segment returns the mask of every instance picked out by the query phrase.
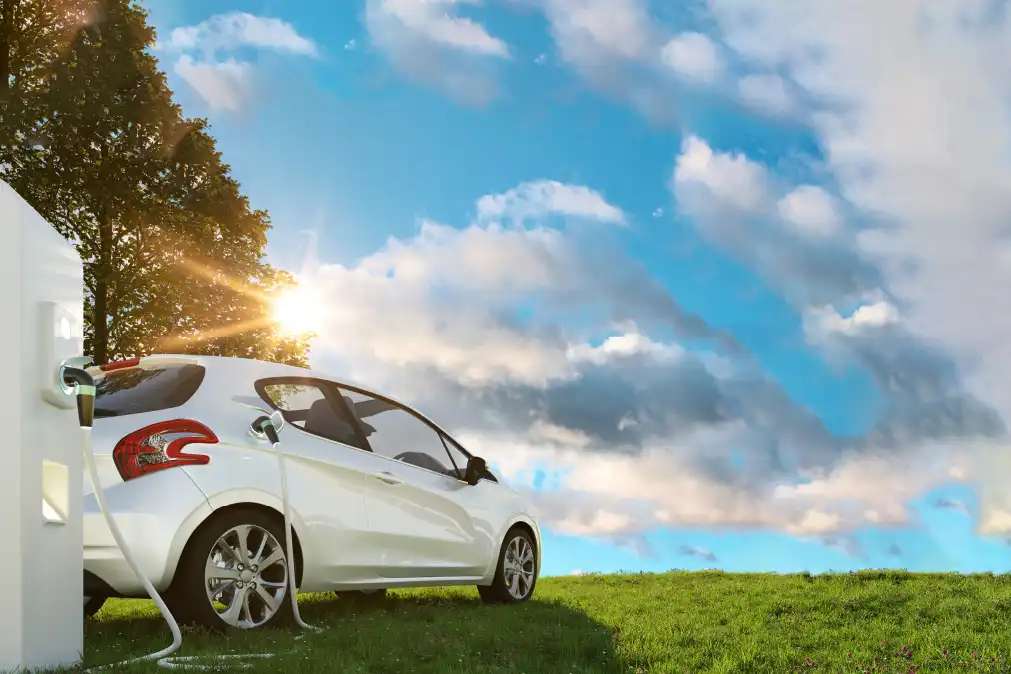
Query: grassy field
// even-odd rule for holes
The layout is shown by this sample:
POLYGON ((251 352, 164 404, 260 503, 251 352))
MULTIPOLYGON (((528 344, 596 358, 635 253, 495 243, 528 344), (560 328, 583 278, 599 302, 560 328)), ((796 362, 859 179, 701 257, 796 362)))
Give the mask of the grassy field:
MULTIPOLYGON (((307 633, 297 642, 298 630, 275 630, 255 636, 223 637, 185 631, 182 655, 278 651, 276 658, 257 662, 248 671, 363 673, 473 674, 510 672, 532 674, 759 672, 870 672, 955 671, 1006 672, 1011 650, 1011 576, 966 576, 873 572, 821 576, 669 572, 541 579, 534 600, 520 606, 484 606, 471 588, 390 593, 384 600, 337 600, 324 594, 300 597, 304 620, 328 628, 321 634, 307 633)), ((111 601, 86 628, 86 666, 96 665, 156 650, 171 642, 168 632, 151 601, 111 601)), ((151 663, 131 670, 166 672, 151 663)))

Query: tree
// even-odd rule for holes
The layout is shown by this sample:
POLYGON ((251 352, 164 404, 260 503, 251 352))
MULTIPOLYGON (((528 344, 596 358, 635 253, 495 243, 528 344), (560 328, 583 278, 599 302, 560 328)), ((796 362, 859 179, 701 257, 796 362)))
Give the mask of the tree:
POLYGON ((265 212, 253 210, 215 146, 204 119, 184 119, 149 49, 155 38, 142 9, 126 0, 105 0, 99 5, 81 0, 63 0, 53 12, 53 0, 0 0, 0 78, 6 62, 8 88, 0 100, 1 166, 5 166, 4 179, 67 238, 74 242, 85 263, 86 350, 97 363, 160 351, 240 356, 305 365, 308 338, 281 338, 269 317, 270 295, 294 283, 290 276, 263 263, 269 219, 265 212))

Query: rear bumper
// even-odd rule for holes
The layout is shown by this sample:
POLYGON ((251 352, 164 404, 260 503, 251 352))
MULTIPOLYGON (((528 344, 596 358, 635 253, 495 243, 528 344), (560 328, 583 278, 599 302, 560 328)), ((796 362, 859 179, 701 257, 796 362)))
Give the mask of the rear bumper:
MULTIPOLYGON (((186 542, 192 532, 212 511, 204 495, 183 470, 169 469, 134 480, 109 486, 105 492, 105 499, 111 513, 140 569, 158 591, 164 591, 171 581, 186 542)), ((83 525, 85 582, 97 590, 106 585, 115 594, 128 597, 147 596, 142 584, 135 576, 117 545, 92 493, 83 498, 83 525)))

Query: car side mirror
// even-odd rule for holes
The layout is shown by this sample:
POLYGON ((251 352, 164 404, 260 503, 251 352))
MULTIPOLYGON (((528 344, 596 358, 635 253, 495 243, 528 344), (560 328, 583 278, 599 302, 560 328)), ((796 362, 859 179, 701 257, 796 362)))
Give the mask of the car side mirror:
POLYGON ((465 480, 469 485, 474 486, 487 474, 487 463, 482 457, 472 456, 468 461, 466 469, 465 480))

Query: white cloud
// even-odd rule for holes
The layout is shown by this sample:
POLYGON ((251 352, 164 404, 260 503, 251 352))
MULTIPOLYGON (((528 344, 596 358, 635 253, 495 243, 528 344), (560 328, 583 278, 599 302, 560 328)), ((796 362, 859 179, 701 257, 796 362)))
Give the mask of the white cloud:
POLYGON ((981 475, 992 476, 993 479, 984 480, 977 491, 978 501, 976 527, 979 534, 999 536, 1011 541, 1011 491, 1007 487, 1005 476, 1011 474, 1011 443, 1005 443, 987 454, 979 468, 981 475))
POLYGON ((841 218, 835 198, 819 186, 812 185, 799 185, 777 202, 780 217, 785 221, 795 226, 802 232, 817 235, 831 235, 837 233, 841 225, 841 218))
POLYGON ((504 297, 535 291, 579 273, 578 262, 567 241, 551 230, 510 230, 472 227, 460 230, 426 221, 416 239, 406 244, 392 239, 386 248, 362 260, 356 268, 348 269, 338 265, 321 265, 311 283, 323 286, 325 294, 341 298, 341 307, 334 310, 327 329, 334 334, 356 334, 356 339, 343 348, 364 361, 378 361, 389 365, 426 364, 468 385, 499 381, 527 382, 540 386, 551 380, 573 376, 566 354, 568 343, 552 334, 531 335, 501 322, 496 312, 504 297), (456 290, 457 298, 447 307, 432 299, 426 290, 442 285, 456 290), (390 331, 388 317, 396 315, 398 328, 390 331))
POLYGON ((580 68, 590 68, 601 64, 601 59, 616 58, 627 60, 637 60, 647 55, 653 48, 649 17, 641 0, 546 0, 544 6, 563 59, 580 68))
POLYGON ((481 23, 455 14, 460 5, 481 5, 480 0, 367 0, 364 13, 365 24, 372 42, 385 53, 393 65, 413 79, 435 87, 464 102, 482 104, 497 95, 497 81, 493 62, 511 59, 510 47, 501 39, 492 35, 481 23))
POLYGON ((836 333, 847 335, 859 334, 862 330, 884 327, 898 322, 900 317, 896 308, 887 302, 882 301, 871 304, 866 304, 859 307, 848 317, 841 316, 829 307, 811 308, 805 317, 805 329, 809 336, 816 338, 822 337, 836 333))
POLYGON ((794 0, 772 3, 755 0, 708 0, 726 43, 752 62, 784 72, 814 105, 808 115, 826 152, 826 167, 839 186, 839 194, 867 218, 883 223, 880 231, 861 237, 866 250, 880 262, 890 288, 906 304, 909 322, 921 333, 939 341, 965 366, 973 392, 995 405, 1006 418, 1011 414, 1011 390, 1006 386, 1011 367, 1011 313, 992 309, 1004 303, 1003 289, 1011 286, 1011 271, 1000 258, 1011 207, 1011 93, 1007 62, 1011 17, 987 2, 947 3, 888 2, 811 3, 794 0))
POLYGON ((635 333, 628 333, 606 338, 600 346, 593 346, 586 344, 577 345, 569 349, 568 354, 573 361, 586 361, 600 364, 617 359, 645 355, 658 361, 663 361, 677 358, 684 354, 684 350, 677 345, 658 343, 641 334, 635 333))
POLYGON ((377 277, 392 277, 401 282, 413 284, 433 284, 444 282, 454 286, 468 286, 486 293, 490 299, 500 298, 504 293, 522 293, 548 287, 578 273, 580 261, 569 243, 559 232, 549 229, 506 229, 496 226, 483 227, 473 226, 463 230, 423 220, 418 236, 407 242, 391 239, 384 248, 359 262, 357 269, 377 277))
MULTIPOLYGON (((677 87, 671 86, 671 68, 663 63, 663 48, 672 31, 654 25, 648 0, 541 0, 537 3, 543 10, 548 20, 559 62, 572 68, 588 85, 610 97, 629 102, 654 121, 667 123, 677 118, 679 106, 677 87)), ((681 54, 676 41, 670 54, 677 57, 675 64, 698 76, 704 76, 704 56, 696 53, 681 54)))
POLYGON ((761 275, 790 302, 800 308, 856 301, 882 288, 881 272, 859 244, 861 235, 845 231, 838 219, 835 202, 818 188, 804 185, 787 191, 782 177, 772 175, 764 165, 740 153, 714 151, 706 142, 694 135, 684 139, 669 185, 681 214, 691 216, 691 222, 710 243, 720 246, 761 275))
POLYGON ((206 52, 229 51, 244 47, 252 47, 312 56, 317 55, 317 46, 310 40, 300 35, 291 24, 276 18, 262 17, 242 12, 232 12, 214 16, 193 26, 179 27, 172 30, 166 43, 160 47, 190 51, 202 51, 206 52))
MULTIPOLYGON (((1004 288, 1011 287, 1011 271, 1003 259, 1011 209, 1011 157, 1005 152, 1011 141, 1011 80, 1007 69, 1011 15, 992 11, 992 3, 846 3, 762 2, 755 0, 709 0, 726 43, 756 64, 783 72, 813 105, 807 112, 826 154, 825 167, 852 209, 879 229, 862 232, 858 240, 863 253, 877 262, 890 292, 902 305, 904 324, 951 356, 964 377, 968 393, 993 406, 994 423, 1011 418, 1011 313, 994 309, 1006 304, 1004 288)), ((1001 470, 982 470, 977 487, 982 495, 977 526, 981 533, 1006 534, 1008 506, 1001 470)), ((882 347, 874 351, 866 340, 859 347, 879 363, 882 347)), ((892 363, 905 357, 894 346, 883 351, 892 363)))
POLYGON ((319 52, 314 42, 300 35, 292 25, 277 18, 260 17, 240 11, 213 16, 193 26, 179 27, 172 30, 167 41, 158 43, 156 49, 174 52, 186 52, 178 57, 173 69, 205 102, 212 111, 239 111, 253 100, 261 84, 258 80, 252 63, 221 55, 243 48, 252 48, 303 56, 316 56, 319 52))
POLYGON ((239 111, 254 97, 255 84, 252 74, 252 64, 237 61, 233 59, 206 62, 198 61, 189 55, 182 55, 174 66, 174 71, 204 100, 211 110, 239 111))
POLYGON ((621 209, 607 202, 601 194, 585 186, 565 184, 556 181, 543 180, 523 183, 505 193, 481 197, 477 202, 478 218, 482 221, 507 219, 517 221, 553 215, 561 215, 588 219, 611 224, 626 224, 626 217, 621 209))
POLYGON ((745 103, 756 110, 778 116, 786 115, 794 111, 795 103, 783 78, 775 74, 757 74, 742 77, 737 84, 739 95, 745 103))
POLYGON ((700 185, 719 202, 747 212, 757 211, 766 205, 768 197, 768 180, 765 168, 760 164, 753 162, 742 154, 717 153, 703 140, 695 136, 688 136, 683 142, 673 175, 673 185, 675 192, 700 185))
POLYGON ((476 0, 379 0, 373 3, 376 12, 399 22, 411 33, 437 44, 465 52, 496 57, 508 57, 509 49, 505 42, 489 34, 485 27, 467 18, 456 16, 452 13, 455 6, 462 4, 481 4, 476 0))
MULTIPOLYGON (((685 311, 636 267, 615 252, 586 248, 579 237, 539 225, 538 220, 557 214, 624 223, 624 214, 589 188, 548 182, 524 183, 502 194, 482 197, 477 203, 477 221, 462 230, 424 220, 416 237, 408 240, 390 239, 384 247, 350 267, 320 264, 302 280, 323 295, 341 298, 328 312, 326 334, 355 336, 355 340, 339 339, 331 346, 366 367, 424 367, 471 388, 503 382, 539 387, 576 377, 578 369, 619 359, 672 358, 678 347, 648 338, 641 330, 657 326, 694 338, 720 340, 722 336, 685 311), (552 318, 568 311, 588 310, 599 317, 603 340, 597 347, 589 344, 585 336, 568 332, 552 320, 544 324, 525 325, 512 318, 518 303, 536 308, 548 302, 552 318), (503 226, 498 219, 521 220, 524 226, 503 226), (391 316, 397 316, 397 330, 390 330, 391 316), (645 321, 641 329, 634 322, 645 321)), ((596 232, 587 241, 600 239, 596 232)))
POLYGON ((590 445, 593 440, 585 433, 578 430, 556 425, 542 420, 537 420, 530 427, 528 434, 529 439, 533 444, 558 447, 565 449, 583 449, 590 445))
POLYGON ((854 453, 831 468, 798 484, 795 478, 778 483, 756 483, 745 488, 686 464, 685 457, 715 450, 728 440, 744 437, 736 430, 714 434, 709 431, 683 438, 684 445, 659 444, 635 456, 540 446, 522 445, 515 439, 463 434, 470 449, 487 456, 510 456, 506 476, 516 485, 524 487, 523 473, 529 465, 561 473, 560 490, 551 492, 527 491, 540 507, 540 515, 551 530, 566 534, 607 536, 643 534, 660 527, 778 531, 831 543, 862 527, 902 527, 918 522, 909 501, 929 490, 952 482, 951 466, 966 468, 965 479, 978 476, 969 468, 977 465, 988 445, 937 445, 925 451, 921 448, 905 450, 891 456, 854 453))
POLYGON ((714 82, 720 74, 722 67, 722 62, 716 45, 710 38, 703 34, 695 32, 686 32, 671 38, 664 46, 661 52, 662 62, 670 69, 687 78, 701 82, 710 83, 714 82))

